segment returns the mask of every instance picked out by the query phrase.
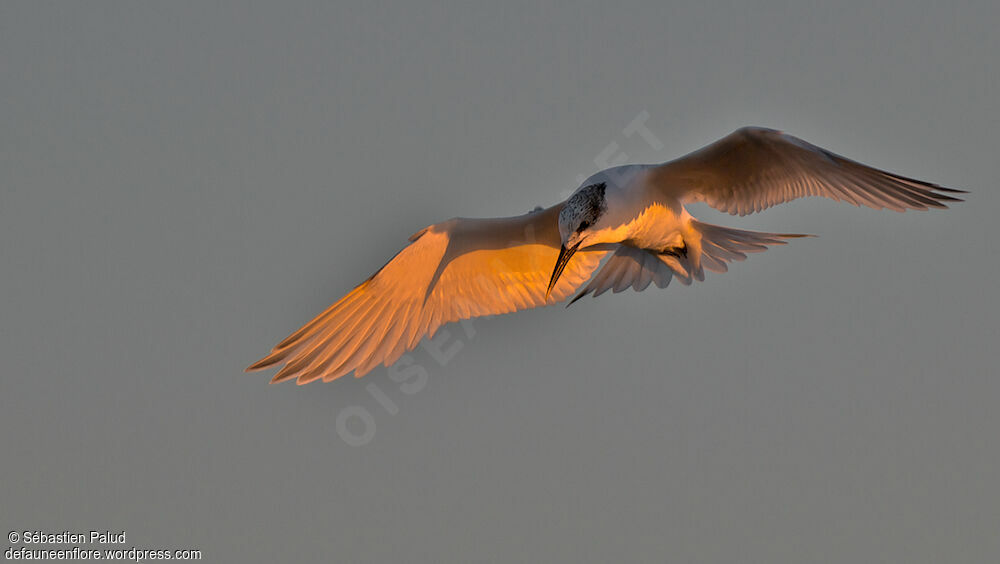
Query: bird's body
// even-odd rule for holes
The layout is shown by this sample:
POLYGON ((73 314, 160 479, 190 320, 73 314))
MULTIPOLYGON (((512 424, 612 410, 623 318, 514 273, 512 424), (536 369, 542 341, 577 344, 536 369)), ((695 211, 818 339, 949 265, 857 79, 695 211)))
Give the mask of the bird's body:
POLYGON ((606 170, 587 179, 584 185, 604 185, 608 210, 601 219, 602 229, 592 235, 594 242, 619 243, 626 240, 634 247, 660 251, 682 246, 681 239, 692 218, 675 194, 657 191, 655 183, 655 165, 627 165, 606 170))
POLYGON ((704 279, 704 269, 725 273, 728 263, 800 235, 751 232, 703 223, 690 216, 684 204, 701 201, 728 213, 743 215, 803 196, 822 196, 859 205, 897 210, 943 208, 945 201, 960 201, 946 193, 962 192, 873 169, 777 131, 763 128, 743 128, 703 149, 662 165, 625 165, 595 173, 566 201, 516 217, 480 219, 456 218, 424 228, 410 237, 411 243, 371 277, 272 349, 270 354, 247 369, 252 371, 285 364, 271 382, 295 379, 301 384, 318 379, 331 380, 353 371, 358 378, 379 364, 389 365, 444 323, 478 316, 505 313, 558 302, 576 293, 576 298, 632 288, 639 292, 653 283, 662 288, 674 277, 685 284, 704 279))

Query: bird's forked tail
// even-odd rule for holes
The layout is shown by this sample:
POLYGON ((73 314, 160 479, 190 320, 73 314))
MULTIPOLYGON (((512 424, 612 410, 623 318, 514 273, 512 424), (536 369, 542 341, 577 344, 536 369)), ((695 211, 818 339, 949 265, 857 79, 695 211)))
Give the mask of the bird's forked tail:
MULTIPOLYGON (((700 247, 700 252, 689 253, 688 261, 679 261, 681 267, 687 267, 689 276, 701 281, 704 277, 703 268, 715 272, 722 273, 728 270, 728 262, 745 260, 747 253, 764 252, 769 245, 786 244, 785 239, 793 238, 812 237, 815 235, 760 232, 732 228, 691 220, 690 227, 697 233, 694 247, 700 247)), ((674 272, 679 277, 683 277, 680 273, 674 272)))
POLYGON ((599 296, 610 289, 616 293, 632 288, 636 291, 642 291, 652 283, 661 288, 666 287, 674 277, 683 284, 688 285, 694 280, 704 280, 704 269, 720 273, 728 271, 728 262, 745 260, 746 254, 766 251, 768 245, 785 244, 784 238, 812 237, 812 235, 757 232, 725 227, 691 220, 684 236, 685 249, 677 252, 662 253, 620 244, 615 252, 590 281, 567 305, 571 304, 587 295, 599 296))

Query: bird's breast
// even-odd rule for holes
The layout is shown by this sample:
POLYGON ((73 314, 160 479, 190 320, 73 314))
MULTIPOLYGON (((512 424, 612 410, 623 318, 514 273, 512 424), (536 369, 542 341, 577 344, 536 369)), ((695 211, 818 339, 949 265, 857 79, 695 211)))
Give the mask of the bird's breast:
POLYGON ((624 225, 624 239, 634 246, 648 249, 663 250, 683 246, 683 231, 691 218, 681 206, 680 213, 658 203, 653 203, 643 209, 632 219, 624 225))

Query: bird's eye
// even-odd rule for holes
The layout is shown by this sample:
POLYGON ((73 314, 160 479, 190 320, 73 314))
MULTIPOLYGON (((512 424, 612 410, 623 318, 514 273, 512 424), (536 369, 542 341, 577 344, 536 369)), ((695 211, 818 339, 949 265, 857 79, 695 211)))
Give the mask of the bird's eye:
POLYGON ((590 222, 586 221, 582 221, 579 225, 577 231, 580 232, 586 229, 590 226, 590 222))

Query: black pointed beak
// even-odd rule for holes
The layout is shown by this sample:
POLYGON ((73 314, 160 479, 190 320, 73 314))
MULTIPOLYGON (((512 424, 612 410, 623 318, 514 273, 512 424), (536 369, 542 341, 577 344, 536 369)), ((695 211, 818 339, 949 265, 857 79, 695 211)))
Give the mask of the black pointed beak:
POLYGON ((571 258, 577 250, 580 245, 580 241, 568 249, 565 245, 561 245, 560 251, 546 292, 546 301, 547 301, 552 290, 565 268, 571 258))

